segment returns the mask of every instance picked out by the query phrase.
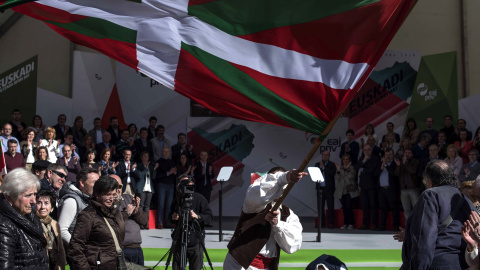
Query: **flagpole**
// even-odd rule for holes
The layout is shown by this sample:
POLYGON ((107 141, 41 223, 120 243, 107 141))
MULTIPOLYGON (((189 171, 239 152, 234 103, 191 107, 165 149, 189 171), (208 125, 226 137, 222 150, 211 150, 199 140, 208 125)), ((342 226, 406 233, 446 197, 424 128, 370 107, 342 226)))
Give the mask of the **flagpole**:
MULTIPOLYGON (((302 172, 304 171, 308 164, 316 153, 320 147, 323 142, 323 141, 318 138, 317 138, 313 146, 301 164, 297 169, 297 171, 302 172)), ((276 202, 271 211, 276 211, 278 208, 283 202, 285 198, 293 187, 295 183, 293 182, 289 182, 287 186, 284 190, 282 195, 276 202)), ((330 122, 322 133, 320 137, 325 135, 329 133, 339 118, 343 111, 340 113, 331 121, 330 122)))

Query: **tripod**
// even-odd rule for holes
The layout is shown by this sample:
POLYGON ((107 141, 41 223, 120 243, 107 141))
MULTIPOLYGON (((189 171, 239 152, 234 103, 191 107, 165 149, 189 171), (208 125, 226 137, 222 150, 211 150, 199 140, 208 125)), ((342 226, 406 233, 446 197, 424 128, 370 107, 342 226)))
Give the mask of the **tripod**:
POLYGON ((190 232, 193 231, 198 239, 200 239, 200 244, 205 254, 211 270, 213 270, 213 266, 206 249, 205 246, 203 237, 201 237, 201 227, 198 220, 190 218, 190 207, 180 207, 179 210, 179 220, 178 225, 174 231, 173 236, 172 246, 167 252, 153 268, 153 269, 168 255, 166 266, 165 270, 168 270, 171 260, 172 256, 180 255, 178 261, 174 258, 173 266, 175 270, 186 270, 187 262, 187 249, 189 237, 190 232), (195 230, 195 226, 197 226, 198 230, 195 230))

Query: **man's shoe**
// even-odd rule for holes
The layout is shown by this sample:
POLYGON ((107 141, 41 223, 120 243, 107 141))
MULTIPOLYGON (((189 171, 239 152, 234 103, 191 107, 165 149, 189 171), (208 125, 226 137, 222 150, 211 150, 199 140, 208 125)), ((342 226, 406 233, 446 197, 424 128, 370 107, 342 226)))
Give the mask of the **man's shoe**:
POLYGON ((156 229, 163 229, 164 228, 162 224, 157 224, 156 227, 156 229))
POLYGON ((334 229, 334 227, 335 229, 334 224, 329 224, 328 227, 330 229, 334 229))
POLYGON ((342 229, 342 230, 347 229, 347 225, 344 225, 339 228, 342 229))
POLYGON ((371 230, 376 230, 379 228, 375 225, 374 224, 371 228, 371 230))
POLYGON ((365 225, 362 225, 357 229, 362 230, 366 230, 369 228, 365 225))
POLYGON ((354 226, 352 225, 348 225, 347 229, 350 230, 354 229, 354 226))

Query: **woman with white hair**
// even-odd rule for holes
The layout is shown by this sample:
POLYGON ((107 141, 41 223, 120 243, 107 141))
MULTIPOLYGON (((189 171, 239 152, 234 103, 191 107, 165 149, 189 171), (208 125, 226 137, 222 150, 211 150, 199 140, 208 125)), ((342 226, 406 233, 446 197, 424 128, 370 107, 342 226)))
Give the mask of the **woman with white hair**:
POLYGON ((6 175, 0 188, 2 192, 0 195, 0 269, 49 269, 49 264, 46 251, 47 242, 43 234, 42 225, 32 209, 36 202, 36 195, 37 191, 40 187, 40 183, 36 176, 22 168, 17 168, 6 175))

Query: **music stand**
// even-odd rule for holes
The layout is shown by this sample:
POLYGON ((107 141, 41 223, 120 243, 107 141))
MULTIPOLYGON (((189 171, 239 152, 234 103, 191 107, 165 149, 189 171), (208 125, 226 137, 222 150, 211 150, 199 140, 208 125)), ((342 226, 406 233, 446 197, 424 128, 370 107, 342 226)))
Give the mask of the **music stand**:
POLYGON ((222 205, 223 197, 222 199, 223 186, 223 182, 228 181, 230 178, 233 171, 233 167, 231 166, 227 166, 221 168, 219 173, 217 177, 217 181, 220 182, 219 199, 219 242, 223 241, 222 224, 222 205))
POLYGON ((319 167, 308 167, 309 176, 311 177, 312 181, 316 182, 317 198, 318 220, 318 226, 317 237, 316 241, 321 243, 321 229, 322 225, 321 214, 323 210, 324 212, 322 201, 322 193, 321 184, 325 181, 322 173, 319 167))

